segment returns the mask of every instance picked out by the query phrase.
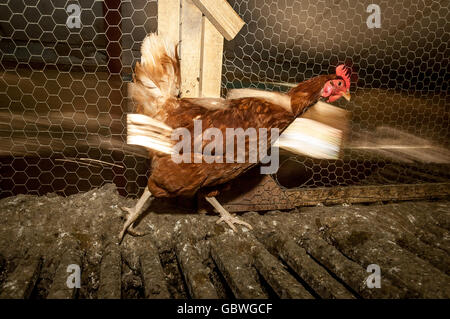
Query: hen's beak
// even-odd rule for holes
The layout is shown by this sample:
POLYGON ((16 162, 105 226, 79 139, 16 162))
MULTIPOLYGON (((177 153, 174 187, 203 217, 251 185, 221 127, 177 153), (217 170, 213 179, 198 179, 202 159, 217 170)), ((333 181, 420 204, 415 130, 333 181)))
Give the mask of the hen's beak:
POLYGON ((351 92, 346 92, 341 95, 348 101, 350 101, 351 98, 350 93, 351 92))

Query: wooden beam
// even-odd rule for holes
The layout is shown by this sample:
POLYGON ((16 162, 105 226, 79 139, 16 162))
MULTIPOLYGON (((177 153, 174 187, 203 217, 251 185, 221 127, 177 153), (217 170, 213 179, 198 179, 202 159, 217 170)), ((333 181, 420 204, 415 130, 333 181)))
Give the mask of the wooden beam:
POLYGON ((228 40, 232 40, 237 34, 241 29, 245 23, 233 9, 226 0, 193 0, 194 3, 224 37, 228 40))
POLYGON ((194 4, 191 0, 181 0, 182 7, 181 10, 181 33, 180 56, 181 78, 181 97, 200 97, 200 70, 201 50, 202 28, 202 13, 194 4))
POLYGON ((181 0, 165 0, 161 1, 158 1, 158 34, 164 36, 172 42, 175 43, 179 43, 180 39, 180 10, 181 0))
MULTIPOLYGON (((287 191, 286 194, 294 197, 292 201, 279 202, 281 201, 263 202, 257 201, 253 202, 252 199, 238 199, 232 202, 225 202, 219 195, 218 199, 222 204, 224 208, 231 212, 258 211, 292 209, 296 207, 305 206, 314 206, 318 204, 333 205, 345 203, 353 204, 364 203, 371 203, 383 201, 404 201, 434 199, 448 199, 450 195, 449 191, 450 187, 450 183, 425 183, 423 184, 400 184, 376 186, 361 186, 333 187, 315 188, 287 191)), ((202 212, 206 206, 201 202, 199 202, 199 212, 202 212)))
POLYGON ((201 59, 200 82, 200 97, 207 97, 220 98, 221 81, 223 48, 223 37, 209 20, 203 15, 202 22, 202 46, 201 59))
POLYGON ((285 192, 291 199, 294 206, 309 206, 321 203, 328 205, 346 203, 368 203, 382 201, 401 201, 425 199, 436 198, 447 198, 450 194, 450 183, 425 183, 421 184, 397 184, 385 185, 334 187, 307 188, 296 190, 289 190, 285 192))
MULTIPOLYGON (((382 201, 401 201, 418 200, 438 198, 448 198, 450 195, 450 183, 424 183, 422 184, 399 184, 385 185, 363 186, 330 187, 310 188, 303 188, 284 191, 283 195, 288 197, 290 200, 276 201, 263 200, 254 198, 245 198, 245 195, 233 201, 227 202, 222 199, 221 203, 229 212, 271 210, 282 209, 291 209, 301 206, 313 206, 319 204, 332 205, 346 203, 352 204, 363 203, 370 203, 382 201)), ((220 195, 217 200, 221 200, 220 195)))
POLYGON ((23 259, 16 267, 14 271, 10 273, 3 284, 2 290, 0 294, 0 299, 26 299, 30 298, 30 297, 39 277, 42 268, 43 262, 42 257, 32 256, 27 259, 23 259))
MULTIPOLYGON (((318 204, 331 205, 346 203, 350 204, 363 203, 371 203, 381 201, 403 201, 439 198, 445 199, 450 197, 450 182, 438 182, 414 184, 389 184, 383 185, 349 186, 286 189, 278 185, 272 176, 268 175, 261 176, 258 167, 246 174, 230 182, 228 189, 217 196, 217 200, 230 212, 275 210, 290 209, 301 206, 313 206, 318 204)), ((201 213, 205 209, 211 209, 205 203, 204 199, 199 192, 198 208, 201 213)))

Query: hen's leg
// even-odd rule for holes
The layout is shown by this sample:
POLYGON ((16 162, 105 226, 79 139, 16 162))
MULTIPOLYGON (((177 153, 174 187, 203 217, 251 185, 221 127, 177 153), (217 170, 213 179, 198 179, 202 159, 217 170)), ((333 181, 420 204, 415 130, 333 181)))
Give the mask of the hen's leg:
POLYGON ((251 225, 230 214, 217 200, 215 197, 205 197, 206 200, 220 213, 220 217, 218 221, 216 223, 224 222, 229 225, 229 226, 232 230, 237 231, 235 226, 233 225, 236 224, 240 224, 250 229, 253 229, 251 225))
POLYGON ((142 235, 133 229, 132 225, 141 214, 144 210, 144 206, 148 199, 150 198, 151 194, 148 188, 149 187, 146 187, 143 194, 142 195, 134 208, 130 208, 122 207, 122 209, 128 212, 128 217, 121 232, 119 236, 119 243, 121 242, 126 232, 129 232, 131 235, 136 236, 142 235))

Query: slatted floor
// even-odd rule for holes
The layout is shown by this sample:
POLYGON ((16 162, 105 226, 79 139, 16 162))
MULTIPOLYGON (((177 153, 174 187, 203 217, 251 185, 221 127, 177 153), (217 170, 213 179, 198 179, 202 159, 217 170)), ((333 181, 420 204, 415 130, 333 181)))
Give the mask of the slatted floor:
POLYGON ((119 207, 134 205, 135 201, 118 196, 115 186, 108 184, 99 189, 68 197, 22 195, 0 199, 0 298, 266 298, 450 298, 450 200, 389 203, 303 207, 297 210, 260 213, 247 211, 241 218, 254 225, 252 231, 241 227, 237 234, 215 223, 216 216, 195 214, 175 209, 162 200, 152 203, 148 213, 140 222, 137 229, 150 232, 147 236, 136 238, 127 236, 121 246, 117 245, 116 238, 123 222, 123 214, 119 207), (368 288, 366 284, 367 268, 371 264, 378 264, 381 270, 381 288, 368 288), (73 263, 81 267, 81 285, 79 289, 69 289, 66 284, 68 276, 67 267, 73 263))

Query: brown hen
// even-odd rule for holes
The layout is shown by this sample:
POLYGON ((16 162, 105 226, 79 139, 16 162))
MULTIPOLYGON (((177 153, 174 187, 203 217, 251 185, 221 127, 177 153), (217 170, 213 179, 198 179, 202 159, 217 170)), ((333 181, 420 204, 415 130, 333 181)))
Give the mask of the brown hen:
MULTIPOLYGON (((180 74, 180 67, 176 46, 170 45, 163 39, 152 33, 144 40, 141 50, 142 55, 141 62, 136 64, 134 82, 130 86, 131 95, 137 105, 136 112, 150 117, 172 128, 186 128, 190 133, 192 146, 196 137, 194 133, 194 120, 201 121, 203 133, 207 128, 218 128, 226 141, 227 128, 258 129, 267 128, 268 145, 274 142, 270 132, 273 127, 281 132, 308 108, 313 105, 322 97, 334 101, 343 96, 349 99, 350 70, 344 66, 338 66, 335 74, 317 76, 301 83, 289 91, 288 103, 278 103, 275 94, 268 98, 248 97, 228 100, 201 98, 179 98, 180 74)), ((250 225, 240 220, 226 211, 215 198, 218 192, 216 187, 237 177, 257 163, 248 161, 250 137, 245 139, 245 163, 227 163, 224 152, 215 152, 216 162, 208 163, 203 160, 199 163, 194 163, 194 157, 202 159, 202 151, 208 142, 204 140, 199 150, 190 149, 188 156, 192 163, 176 163, 171 155, 150 149, 151 165, 151 172, 148 182, 148 186, 134 208, 123 208, 130 213, 119 236, 120 242, 127 231, 133 235, 140 235, 133 228, 133 224, 142 212, 145 204, 150 197, 193 197, 200 189, 207 189, 205 198, 221 215, 219 222, 224 221, 235 231, 235 224, 241 224, 251 229, 250 225), (216 158, 222 156, 222 163, 216 158)), ((223 142, 223 149, 227 148, 227 143, 223 142)), ((233 143, 234 155, 237 151, 233 143)))

